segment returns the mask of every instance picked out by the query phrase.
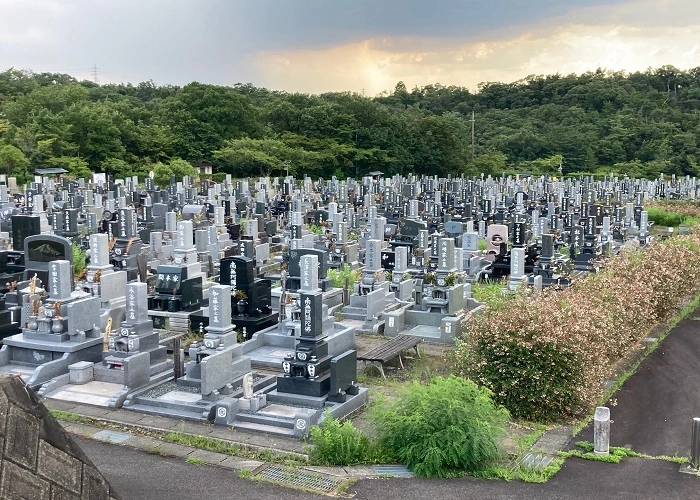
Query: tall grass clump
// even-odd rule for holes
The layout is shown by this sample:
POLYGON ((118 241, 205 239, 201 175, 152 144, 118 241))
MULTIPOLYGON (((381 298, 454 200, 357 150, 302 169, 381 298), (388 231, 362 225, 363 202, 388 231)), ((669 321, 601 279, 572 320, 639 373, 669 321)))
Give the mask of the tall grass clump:
POLYGON ((325 418, 320 425, 311 427, 310 432, 310 440, 313 446, 309 447, 309 459, 312 464, 326 466, 337 465, 341 466, 372 463, 376 455, 376 448, 373 444, 360 429, 355 428, 351 421, 347 420, 343 424, 326 412, 325 418))
POLYGON ((481 470, 499 455, 498 440, 503 435, 509 416, 506 409, 494 403, 489 390, 461 377, 451 376, 447 378, 435 377, 428 385, 422 385, 417 382, 402 392, 394 403, 378 405, 374 415, 380 445, 385 449, 393 450, 398 460, 414 471, 416 475, 426 477, 452 477, 481 470))
POLYGON ((538 300, 531 300, 526 296, 517 296, 500 308, 487 307, 485 312, 469 317, 462 337, 457 340, 456 354, 458 372, 493 391, 496 403, 504 405, 514 417, 543 422, 557 421, 583 415, 598 402, 604 392, 604 382, 614 374, 617 362, 642 343, 653 325, 668 320, 688 298, 700 292, 700 235, 691 234, 654 243, 643 250, 624 251, 618 256, 607 261, 603 270, 578 281, 569 289, 543 292, 538 300))

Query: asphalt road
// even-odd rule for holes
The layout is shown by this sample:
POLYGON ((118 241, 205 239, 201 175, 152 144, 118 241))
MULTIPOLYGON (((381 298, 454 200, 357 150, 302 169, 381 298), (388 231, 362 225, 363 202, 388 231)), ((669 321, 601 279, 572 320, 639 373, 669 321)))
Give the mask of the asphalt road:
MULTIPOLYGON (((700 498, 700 480, 697 476, 679 473, 679 465, 673 462, 636 458, 626 458, 618 465, 569 458, 559 473, 546 484, 535 484, 466 478, 455 480, 421 479, 364 479, 351 486, 347 493, 358 500, 391 499, 411 500, 436 499, 518 499, 595 500, 611 498, 620 499, 683 499, 700 498)), ((645 360, 640 368, 613 397, 617 405, 611 406, 611 445, 630 447, 636 451, 653 455, 671 455, 688 456, 690 447, 690 431, 692 419, 700 414, 700 322, 700 308, 677 325, 660 347, 645 360)), ((157 456, 126 447, 86 440, 78 440, 80 445, 124 500, 134 499, 167 500, 198 497, 266 500, 290 498, 302 500, 329 498, 268 483, 241 478, 229 470, 208 466, 191 465, 180 459, 157 456)), ((589 425, 577 439, 592 441, 592 429, 589 425)))
MULTIPOLYGON (((656 350, 644 360, 637 372, 631 376, 612 398, 609 406, 611 413, 611 435, 610 442, 612 446, 627 446, 638 452, 652 455, 689 456, 692 421, 693 417, 700 417, 700 320, 700 308, 680 322, 656 350)), ((593 441, 593 429, 591 424, 582 431, 578 440, 593 441)))
MULTIPOLYGON (((346 493, 358 500, 391 499, 411 500, 436 499, 445 500, 504 499, 599 500, 603 498, 630 499, 684 499, 697 498, 700 478, 678 472, 679 464, 656 460, 629 458, 615 464, 569 459, 559 473, 546 484, 532 484, 515 481, 510 482, 469 478, 453 480, 423 479, 362 479, 352 486, 346 493)), ((88 440, 78 440, 80 445, 124 500, 172 500, 176 498, 225 498, 275 500, 290 498, 301 500, 329 498, 279 486, 270 483, 239 478, 235 472, 215 467, 191 465, 181 459, 157 456, 127 447, 88 440)))
POLYGON ((321 495, 316 495, 279 486, 270 483, 240 478, 234 471, 217 467, 192 465, 179 458, 165 457, 148 453, 125 446, 104 443, 97 441, 74 438, 123 500, 170 500, 191 498, 230 499, 251 499, 268 500, 290 498, 302 500, 329 498, 321 495))

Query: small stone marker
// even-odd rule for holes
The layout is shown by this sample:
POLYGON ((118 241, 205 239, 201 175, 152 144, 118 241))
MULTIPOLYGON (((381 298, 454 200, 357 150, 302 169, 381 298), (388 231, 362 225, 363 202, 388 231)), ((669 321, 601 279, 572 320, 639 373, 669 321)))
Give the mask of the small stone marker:
POLYGON ((610 424, 610 410, 606 407, 597 407, 594 416, 594 454, 599 455, 609 455, 610 424))

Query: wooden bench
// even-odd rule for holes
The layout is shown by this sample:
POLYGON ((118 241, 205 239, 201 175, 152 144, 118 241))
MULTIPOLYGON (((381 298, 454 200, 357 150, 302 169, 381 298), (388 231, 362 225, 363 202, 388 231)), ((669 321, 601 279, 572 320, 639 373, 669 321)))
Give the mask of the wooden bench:
POLYGON ((401 356, 403 352, 415 348, 416 356, 420 358, 418 348, 418 344, 424 340, 420 337, 408 335, 400 335, 393 338, 362 355, 357 357, 358 361, 363 361, 366 367, 368 363, 377 366, 383 378, 386 378, 384 371, 384 364, 393 359, 398 357, 401 368, 404 368, 401 356))

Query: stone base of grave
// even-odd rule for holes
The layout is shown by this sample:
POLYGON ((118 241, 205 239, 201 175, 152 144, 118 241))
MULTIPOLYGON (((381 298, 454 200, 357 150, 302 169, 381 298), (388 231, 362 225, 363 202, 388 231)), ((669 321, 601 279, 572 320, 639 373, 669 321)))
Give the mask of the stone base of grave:
MULTIPOLYGON (((245 329, 247 339, 257 332, 268 328, 276 324, 280 315, 276 311, 269 314, 245 315, 232 315, 231 322, 237 331, 242 331, 245 329)), ((190 314, 190 327, 192 331, 199 331, 201 326, 205 331, 209 324, 209 313, 207 308, 203 308, 200 312, 190 314)))
MULTIPOLYGON (((123 407, 127 409, 152 414, 194 421, 215 421, 215 407, 222 401, 238 400, 243 397, 242 377, 239 377, 223 388, 225 393, 216 391, 203 397, 201 393, 199 384, 191 383, 181 383, 171 378, 157 384, 152 384, 133 393, 125 401, 123 407)), ((253 389, 254 393, 269 391, 274 386, 275 380, 274 376, 258 374, 254 373, 254 382, 253 389)))
POLYGON ((295 394, 283 393, 273 390, 266 394, 267 405, 254 412, 238 411, 231 425, 237 429, 243 429, 271 434, 304 438, 308 435, 310 427, 321 423, 328 409, 331 416, 337 419, 341 419, 351 414, 366 404, 369 398, 368 388, 360 388, 357 395, 347 397, 346 401, 342 403, 335 403, 328 401, 327 397, 314 397, 295 394))
POLYGON ((99 338, 89 338, 82 341, 69 341, 58 343, 25 340, 21 333, 7 338, 3 340, 4 345, 0 350, 0 372, 21 377, 24 382, 33 389, 37 390, 45 383, 56 377, 69 374, 69 366, 80 361, 101 362, 103 339, 99 338))
POLYGON ((330 373, 314 379, 296 378, 281 376, 277 377, 277 391, 279 395, 289 394, 291 396, 295 397, 300 395, 320 398, 328 394, 330 387, 330 373))
POLYGON ((574 270, 578 271, 597 272, 599 266, 593 262, 600 258, 601 254, 579 254, 574 257, 573 261, 573 266, 574 270))
MULTIPOLYGON (((283 331, 281 325, 276 325, 253 335, 251 339, 241 345, 243 354, 250 358, 252 366, 256 368, 281 371, 284 357, 294 352, 298 337, 290 335, 283 331)), ((340 322, 336 322, 328 326, 324 326, 325 340, 328 346, 330 356, 335 356, 354 348, 355 342, 355 328, 347 326, 340 322)))
MULTIPOLYGON (((323 304, 327 305, 330 308, 343 304, 343 290, 339 288, 333 288, 329 290, 322 292, 323 300, 323 304)), ((273 311, 278 312, 280 309, 281 287, 276 287, 271 290, 271 307, 273 311)))
MULTIPOLYGON (((393 337, 400 335, 411 335, 421 337, 427 342, 433 342, 452 345, 463 330, 463 323, 465 314, 461 312, 455 315, 447 315, 414 309, 409 306, 405 306, 400 309, 386 314, 385 321, 384 336, 393 337)), ((484 305, 472 300, 468 299, 476 304, 478 309, 484 305)))
POLYGON ((397 302, 396 296, 390 289, 389 282, 385 282, 376 289, 364 295, 351 295, 349 304, 336 313, 337 316, 347 319, 361 321, 368 321, 372 323, 384 313, 395 309, 401 306, 401 303, 397 302))
POLYGON ((140 355, 122 359, 123 364, 121 369, 110 369, 102 363, 79 362, 69 366, 69 374, 57 377, 43 384, 38 393, 42 396, 51 399, 78 402, 98 406, 114 408, 120 408, 128 396, 141 387, 162 382, 172 377, 173 373, 173 361, 165 360, 149 366, 147 352, 140 355))

